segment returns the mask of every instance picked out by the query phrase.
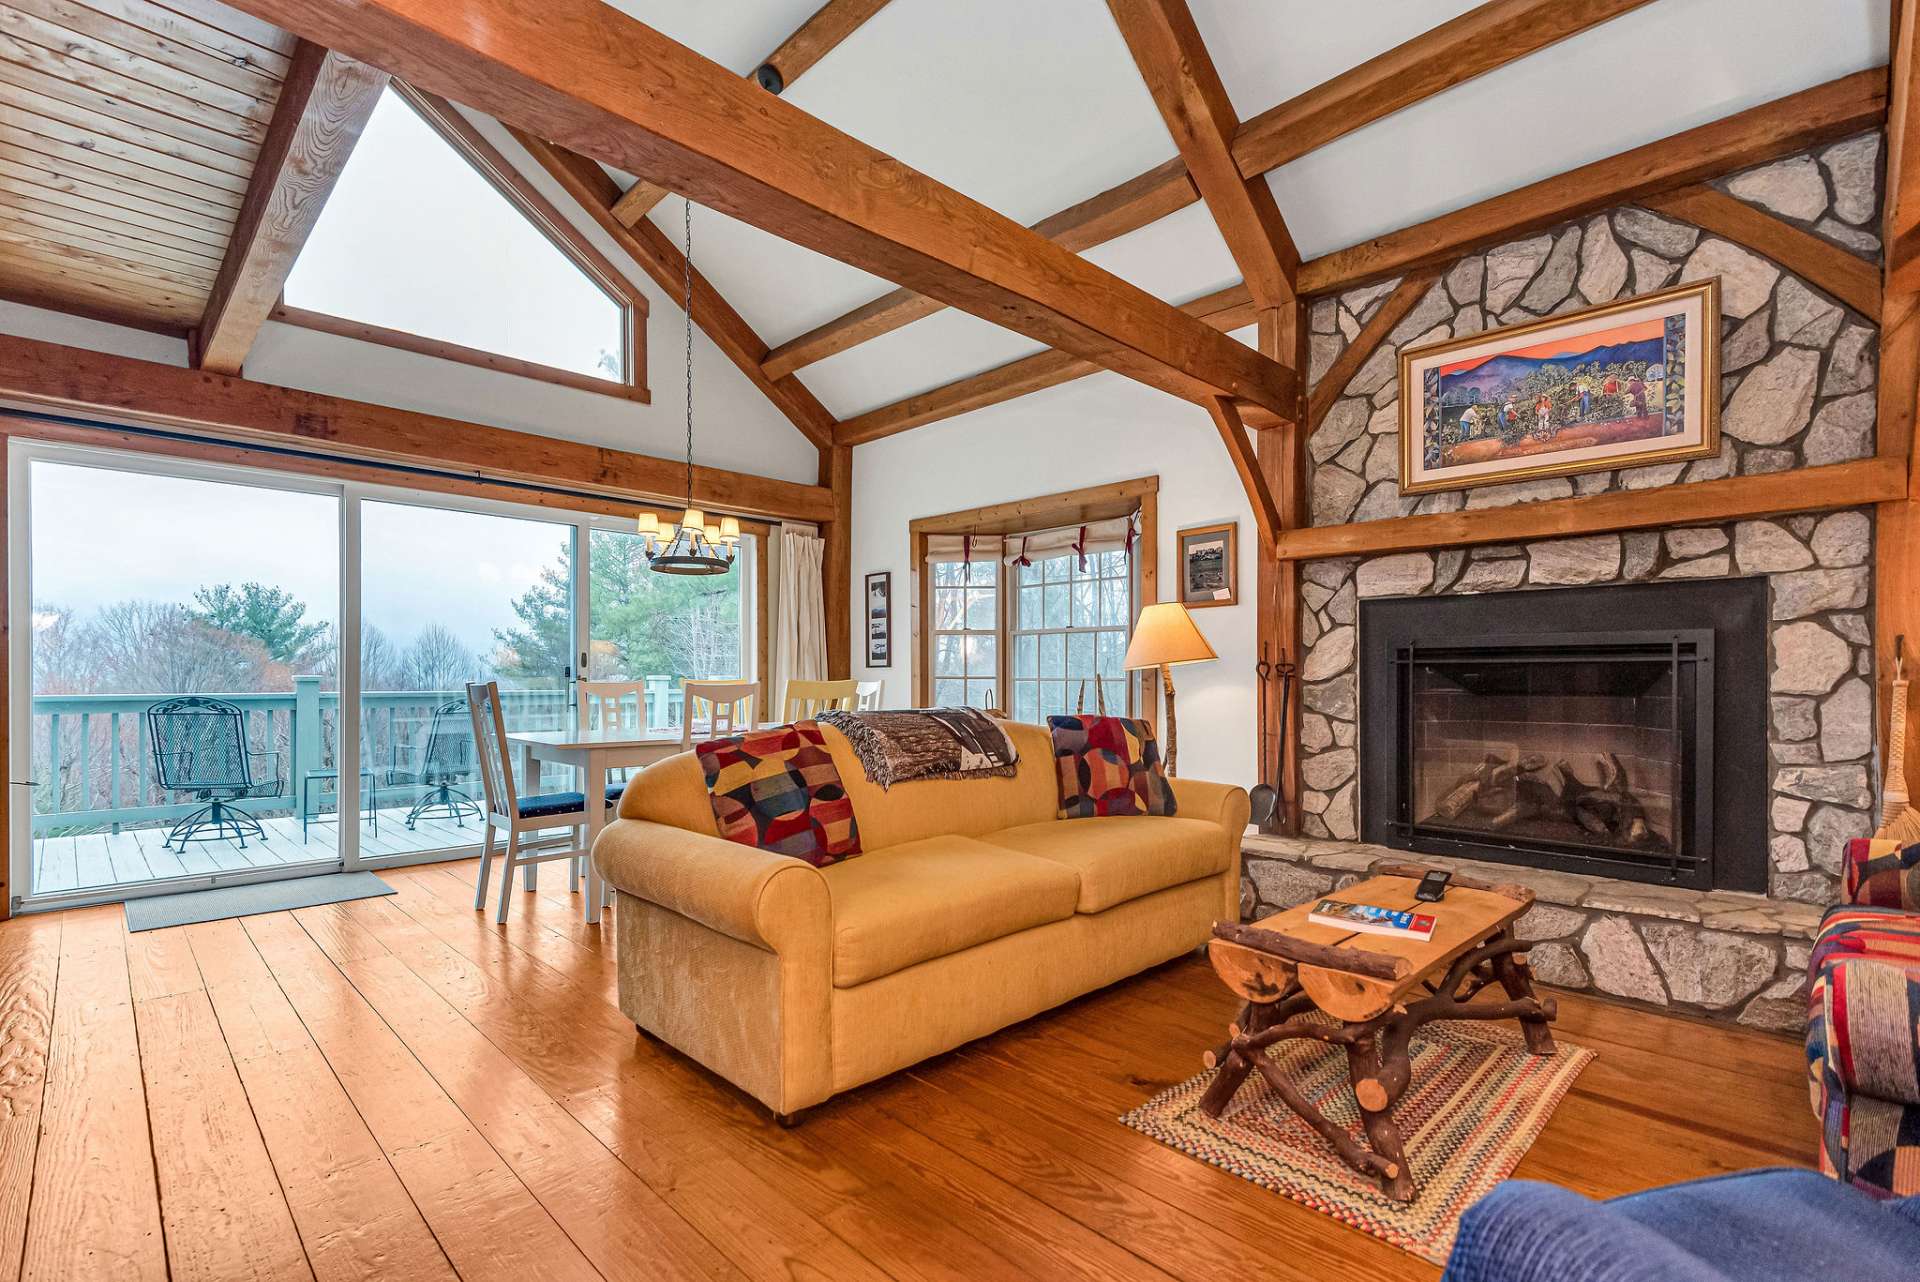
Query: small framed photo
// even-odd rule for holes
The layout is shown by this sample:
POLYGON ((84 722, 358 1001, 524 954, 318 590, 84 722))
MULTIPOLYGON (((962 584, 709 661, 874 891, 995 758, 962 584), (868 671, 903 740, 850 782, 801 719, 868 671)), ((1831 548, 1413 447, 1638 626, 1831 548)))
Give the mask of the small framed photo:
POLYGON ((1180 601, 1189 608, 1236 605, 1238 601, 1237 580, 1237 521, 1221 524, 1182 529, 1177 532, 1180 601))
POLYGON ((1718 407, 1719 280, 1715 278, 1558 316, 1403 351, 1400 356, 1402 422, 1400 491, 1407 495, 1714 456, 1719 452, 1718 407))
POLYGON ((866 663, 868 667, 890 667, 892 623, 891 604, 891 572, 874 572, 865 575, 866 663))

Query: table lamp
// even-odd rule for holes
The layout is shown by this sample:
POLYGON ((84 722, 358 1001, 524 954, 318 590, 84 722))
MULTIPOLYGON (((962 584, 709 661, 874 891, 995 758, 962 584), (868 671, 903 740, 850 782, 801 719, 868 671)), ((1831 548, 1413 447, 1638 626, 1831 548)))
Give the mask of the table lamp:
POLYGON ((1123 662, 1125 669, 1134 670, 1158 667, 1161 674, 1166 701, 1166 770, 1169 777, 1176 773, 1177 741, 1173 684, 1170 672, 1171 665, 1213 660, 1218 657, 1195 625, 1186 607, 1178 601, 1145 606, 1138 618, 1123 662))

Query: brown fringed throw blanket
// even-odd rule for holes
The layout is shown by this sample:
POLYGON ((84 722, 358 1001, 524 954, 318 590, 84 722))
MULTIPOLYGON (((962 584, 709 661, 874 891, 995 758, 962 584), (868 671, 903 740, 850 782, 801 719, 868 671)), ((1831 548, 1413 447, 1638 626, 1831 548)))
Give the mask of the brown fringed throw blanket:
POLYGON ((1011 776, 1016 773, 1017 752, 1007 733, 988 715, 971 707, 946 707, 931 709, 863 712, 827 711, 815 719, 844 733, 861 762, 869 781, 886 790, 896 783, 920 780, 1011 776))

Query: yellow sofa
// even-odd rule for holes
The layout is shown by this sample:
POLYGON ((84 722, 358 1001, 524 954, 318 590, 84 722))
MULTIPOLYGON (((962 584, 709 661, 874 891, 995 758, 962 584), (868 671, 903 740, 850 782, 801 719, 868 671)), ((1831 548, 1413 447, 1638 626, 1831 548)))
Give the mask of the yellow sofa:
POLYGON ((1015 777, 903 783, 885 791, 870 783, 844 735, 823 727, 829 750, 850 794, 865 854, 824 869, 719 838, 698 761, 688 752, 652 765, 634 778, 592 852, 596 867, 615 889, 619 1001, 634 1022, 754 1096, 783 1117, 1197 947, 1218 919, 1238 920, 1239 841, 1248 819, 1248 795, 1238 787, 1175 779, 1178 816, 1060 819, 1049 733, 1044 727, 1005 723, 1020 757, 1015 777))

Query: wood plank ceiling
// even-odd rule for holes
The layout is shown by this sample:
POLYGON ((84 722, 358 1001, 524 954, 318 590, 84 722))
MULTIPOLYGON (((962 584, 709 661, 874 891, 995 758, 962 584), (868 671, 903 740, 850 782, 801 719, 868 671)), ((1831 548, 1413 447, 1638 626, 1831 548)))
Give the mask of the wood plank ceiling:
POLYGON ((180 332, 200 322, 277 103, 296 41, 292 34, 212 0, 170 0, 166 7, 140 0, 8 0, 0 9, 0 296, 180 332))

